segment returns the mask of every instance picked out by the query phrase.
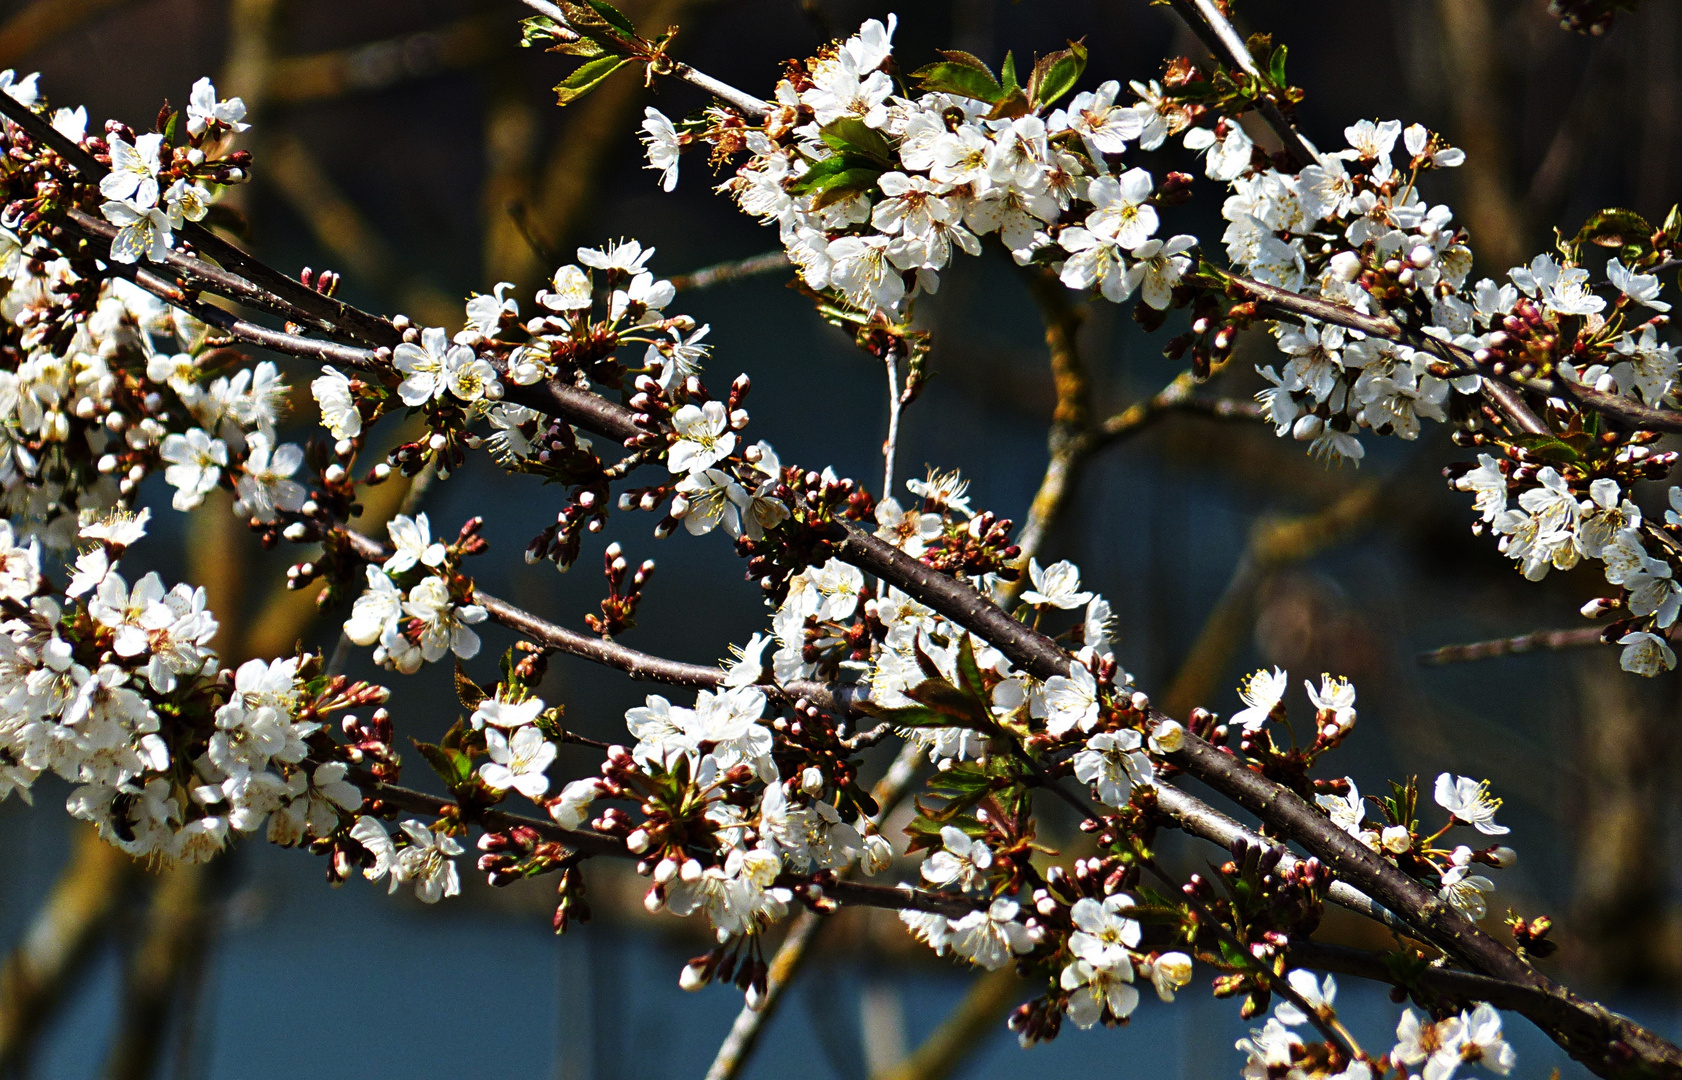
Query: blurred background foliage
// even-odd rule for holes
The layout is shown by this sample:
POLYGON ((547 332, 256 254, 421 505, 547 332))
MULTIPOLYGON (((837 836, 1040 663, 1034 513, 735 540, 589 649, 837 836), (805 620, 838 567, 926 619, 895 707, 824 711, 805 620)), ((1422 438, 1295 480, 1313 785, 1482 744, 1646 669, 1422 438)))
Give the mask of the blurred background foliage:
MULTIPOLYGON (((1261 424, 1169 413, 1089 458, 1046 539, 1041 558, 1072 558, 1116 606, 1118 652, 1141 686, 1181 712, 1196 703, 1231 712, 1237 676, 1261 663, 1351 676, 1360 690, 1361 722, 1340 758, 1364 790, 1449 768, 1492 779, 1521 857, 1491 908, 1557 918, 1556 973, 1673 1034, 1682 952, 1677 867, 1677 680, 1623 677, 1609 649, 1423 667, 1417 654, 1435 646, 1570 625, 1599 584, 1592 568, 1525 584, 1487 541, 1471 537, 1468 499, 1446 490, 1438 470, 1462 456, 1435 427, 1414 444, 1371 440, 1362 470, 1327 471, 1261 424)), ((678 992, 678 966, 701 947, 692 925, 642 914, 639 882, 618 867, 590 868, 596 922, 554 940, 543 880, 493 892, 468 874, 465 896, 430 910, 355 883, 333 892, 309 855, 249 843, 212 866, 154 875, 95 841, 61 811, 62 786, 43 780, 37 807, 0 805, 0 942, 0 1068, 38 1077, 550 1076, 580 1080, 702 1076, 740 1003, 730 991, 678 992)), ((0 5, 0 65, 40 71, 50 99, 143 128, 202 73, 252 108, 256 183, 234 193, 255 249, 280 269, 335 268, 354 303, 454 327, 467 292, 508 279, 525 299, 572 247, 631 235, 660 249, 652 267, 665 277, 773 250, 776 240, 713 193, 706 164, 686 157, 678 191, 664 196, 643 168, 635 130, 647 103, 676 116, 703 104, 693 89, 620 75, 578 106, 558 110, 549 90, 569 65, 559 57, 518 50, 515 0, 8 0, 0 5)), ((1540 0, 1242 0, 1236 19, 1288 45, 1304 134, 1328 149, 1354 119, 1399 117, 1443 130, 1470 155, 1451 187, 1427 192, 1471 228, 1483 273, 1500 273, 1603 206, 1629 206, 1657 221, 1677 198, 1681 14, 1670 0, 1653 0, 1600 39, 1562 33, 1540 0)), ((835 919, 744 1074, 913 1078, 1059 1068, 1123 1077, 1232 1075, 1237 1006, 1190 991, 1172 1008, 1148 1001, 1126 1032, 1074 1032, 1023 1055, 1001 1021, 1026 990, 1007 978, 974 976, 912 949, 891 914, 851 913, 835 919)), ((1045 329, 1024 276, 993 249, 956 265, 918 313, 933 339, 931 387, 906 413, 900 472, 962 468, 980 506, 1022 522, 1045 469, 1054 400, 1045 329)), ((422 492, 389 485, 369 499, 368 528, 408 500, 445 532, 482 513, 494 548, 478 567, 484 587, 574 627, 605 593, 594 559, 608 539, 660 564, 630 643, 680 660, 715 662, 769 619, 722 536, 654 541, 648 516, 619 515, 568 577, 519 558, 561 499, 479 462, 422 492)), ((684 293, 673 307, 712 325, 714 382, 751 372, 754 431, 791 460, 876 482, 886 407, 880 370, 773 273, 684 293)), ((1168 55, 1204 55, 1166 9, 1138 0, 919 0, 899 6, 898 54, 908 67, 949 46, 998 62, 1086 39, 1089 82, 1152 78, 1168 55)), ((163 573, 208 585, 228 658, 334 646, 338 618, 277 587, 288 553, 262 552, 220 504, 185 517, 164 508, 149 556, 163 573)), ((783 62, 891 8, 852 0, 626 0, 625 9, 645 30, 682 26, 673 53, 736 86, 767 92, 783 62)), ((1154 337, 1103 302, 1061 323, 1090 376, 1092 417, 1109 417, 1166 386, 1178 372, 1154 337)), ((612 739, 647 688, 563 656, 543 688, 582 733, 612 739)), ((446 670, 397 681, 393 707, 402 733, 433 738, 457 716, 446 670)), ((1258 334, 1208 392, 1246 399, 1272 347, 1258 334)), ((1164 228, 1218 238, 1220 192, 1200 179, 1194 205, 1171 213, 1164 228)), ((1348 990, 1362 1037, 1382 1044, 1396 1013, 1379 991, 1348 990)), ((1525 1074, 1568 1062, 1515 1020, 1525 1074)), ((1327 938, 1383 948, 1371 929, 1328 913, 1327 938)), ((1165 855, 1189 871, 1218 854, 1165 838, 1165 855)), ((483 679, 510 638, 494 628, 474 669, 483 679)), ((1192 166, 1173 146, 1140 159, 1156 172, 1192 166)), ((290 364, 305 438, 311 370, 290 364)), ((1046 830, 1066 848, 1081 842, 1051 809, 1046 830)), ((594 768, 582 754, 559 763, 569 776, 594 768)))

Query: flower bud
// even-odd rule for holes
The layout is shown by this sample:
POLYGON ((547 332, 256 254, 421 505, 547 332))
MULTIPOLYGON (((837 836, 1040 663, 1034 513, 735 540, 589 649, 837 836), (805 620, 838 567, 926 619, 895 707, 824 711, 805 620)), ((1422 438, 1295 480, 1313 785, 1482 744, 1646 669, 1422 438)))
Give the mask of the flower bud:
POLYGON ((824 787, 824 778, 821 770, 815 767, 808 767, 802 772, 801 783, 802 790, 807 794, 816 797, 822 794, 824 787))
POLYGON ((1399 825, 1385 827, 1381 834, 1381 845, 1385 851, 1398 855, 1410 850, 1413 842, 1409 831, 1406 827, 1399 825))
POLYGON ((1505 869, 1509 868, 1516 864, 1517 854, 1515 850, 1506 846, 1497 846, 1488 852, 1490 859, 1498 868, 1505 869))
POLYGON ((626 837, 626 848, 634 854, 641 854, 646 851, 650 841, 648 833, 643 829, 639 828, 626 837))
POLYGON ((1360 275, 1362 267, 1359 255, 1351 251, 1345 251, 1336 255, 1331 259, 1329 264, 1332 274, 1335 279, 1344 283, 1354 282, 1360 275))
POLYGON ((1173 753, 1181 748, 1184 742, 1185 730, 1181 724, 1171 719, 1166 719, 1157 724, 1152 733, 1151 740, 1152 749, 1160 753, 1173 753))
POLYGON ((1320 417, 1310 413, 1297 419, 1292 428, 1292 437, 1299 441, 1308 441, 1318 438, 1324 431, 1324 423, 1320 417))
POLYGON ((680 988, 688 992, 698 991, 706 985, 706 981, 704 968, 692 961, 684 966, 680 978, 680 988))
POLYGON ((864 837, 864 849, 862 861, 864 872, 872 877, 888 869, 892 864, 894 853, 891 843, 884 837, 879 834, 874 833, 864 837))

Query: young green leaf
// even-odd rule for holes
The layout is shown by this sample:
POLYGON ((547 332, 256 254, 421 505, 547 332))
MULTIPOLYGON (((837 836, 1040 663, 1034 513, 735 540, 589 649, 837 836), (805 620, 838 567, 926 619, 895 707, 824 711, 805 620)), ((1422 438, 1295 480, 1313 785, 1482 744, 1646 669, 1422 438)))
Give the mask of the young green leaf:
POLYGON ((1082 42, 1071 41, 1068 48, 1041 57, 1036 63, 1029 79, 1028 97, 1035 108, 1043 108, 1055 102, 1073 89, 1084 72, 1088 56, 1087 50, 1082 42))
POLYGON ((446 748, 432 744, 411 740, 428 763, 445 782, 452 792, 468 784, 473 772, 471 761, 468 755, 458 750, 446 748))
POLYGON ((993 106, 987 115, 988 119, 1012 119, 1029 114, 1032 108, 1027 96, 1019 87, 1006 92, 993 106))
POLYGON ((1651 254, 1654 235, 1653 227, 1640 215, 1632 210, 1617 208, 1609 208, 1599 212, 1588 220, 1569 244, 1576 258, 1581 258, 1581 248, 1586 242, 1602 247, 1620 249, 1618 255, 1626 264, 1636 262, 1651 254))
POLYGON ((467 674, 458 657, 455 663, 454 683, 458 698, 465 709, 471 712, 477 709, 479 705, 488 696, 467 674))
POLYGON ((1007 94, 1013 91, 1022 89, 1018 81, 1013 52, 1008 51, 1002 65, 999 80, 1002 87, 1007 94))
POLYGON ((1268 69, 1271 83, 1277 88, 1285 88, 1288 84, 1285 71, 1287 52, 1287 46, 1281 44, 1275 48, 1271 56, 1268 69))
POLYGON ((873 160, 885 168, 893 167, 895 160, 893 148, 882 133, 868 126, 855 117, 843 117, 820 129, 820 139, 827 145, 838 150, 849 151, 873 160))
POLYGON ((982 62, 970 54, 955 50, 941 51, 944 61, 925 66, 911 73, 923 90, 953 94, 993 103, 1005 96, 1005 89, 982 62))
POLYGON ((559 104, 565 106, 585 96, 621 67, 631 62, 629 57, 606 55, 588 61, 572 72, 555 88, 559 104))
POLYGON ((610 24, 628 37, 635 38, 637 34, 636 28, 629 18, 605 0, 584 0, 587 4, 599 14, 610 24))

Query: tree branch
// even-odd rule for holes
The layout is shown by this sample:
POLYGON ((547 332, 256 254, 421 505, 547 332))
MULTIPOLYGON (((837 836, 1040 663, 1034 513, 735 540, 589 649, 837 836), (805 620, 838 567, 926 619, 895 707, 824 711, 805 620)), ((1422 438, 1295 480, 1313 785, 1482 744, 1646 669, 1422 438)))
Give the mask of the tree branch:
MULTIPOLYGON (((632 859, 642 858, 629 850, 619 838, 592 831, 567 829, 550 820, 514 814, 491 807, 474 807, 376 779, 363 770, 352 767, 346 777, 369 797, 397 809, 438 817, 449 813, 486 830, 499 832, 518 827, 529 829, 544 839, 589 856, 632 859)), ((987 899, 903 887, 879 885, 837 879, 832 871, 820 871, 811 875, 783 874, 776 883, 793 888, 817 887, 828 898, 847 905, 930 912, 957 918, 986 907, 987 899)))
MULTIPOLYGON (((1266 81, 1244 41, 1214 0, 1170 0, 1170 6, 1186 25, 1203 43, 1217 59, 1222 59, 1259 82, 1266 81)), ((1258 98, 1256 108, 1269 127, 1280 140, 1285 151, 1298 169, 1318 162, 1318 157, 1269 96, 1258 98)))
MULTIPOLYGON (((770 107, 767 102, 696 70, 690 65, 665 58, 663 62, 651 65, 655 73, 670 76, 689 83, 733 106, 748 116, 761 117, 768 114, 770 107)), ((556 21, 560 26, 568 26, 565 14, 558 6, 545 0, 522 0, 526 5, 556 21)))
MULTIPOLYGON (((627 673, 632 678, 698 690, 716 690, 724 684, 724 672, 718 668, 665 659, 554 624, 512 604, 476 589, 474 599, 492 618, 538 644, 627 673)), ((811 680, 799 680, 785 684, 760 684, 769 697, 789 704, 803 698, 822 709, 844 715, 851 714, 854 705, 864 694, 865 688, 846 685, 833 686, 811 680)), ((369 563, 381 563, 392 554, 384 545, 365 535, 350 529, 340 532, 354 554, 369 563)))
POLYGON ((701 289, 790 268, 791 264, 783 251, 779 250, 737 260, 715 264, 689 273, 674 276, 669 280, 677 291, 701 289))
MULTIPOLYGON (((1563 1021, 1548 1033, 1578 1059, 1603 1076, 1629 1073, 1632 1059, 1651 1071, 1682 1077, 1682 1051, 1628 1020, 1553 984, 1424 887, 1332 825, 1329 819, 1286 789, 1250 770, 1229 753, 1188 734, 1181 749, 1167 758, 1258 816, 1271 828, 1298 841, 1337 875, 1384 905, 1448 953, 1480 972, 1535 988, 1566 1004, 1563 1021)), ((1012 618, 966 583, 933 570, 850 523, 837 522, 833 539, 838 557, 885 580, 996 647, 1022 670, 1038 679, 1067 673, 1070 658, 1054 641, 1012 618)), ((594 432, 626 441, 643 433, 626 408, 584 390, 552 384, 541 389, 548 401, 539 407, 594 432)), ((962 898, 933 896, 838 881, 830 891, 838 900, 949 913, 971 910, 962 898)), ((611 837, 560 830, 569 835, 552 839, 596 845, 598 853, 629 854, 611 837)), ((401 797, 438 811, 445 803, 429 796, 404 792, 401 797)), ((264 267, 247 278, 259 286, 275 274, 264 267)), ((0 94, 0 112, 10 112, 11 99, 0 94)), ((532 820, 503 815, 511 823, 530 824, 532 820)), ((559 829, 539 820, 533 827, 559 829)), ((24 110, 33 125, 40 119, 24 110)))
POLYGON ((1563 651, 1603 644, 1602 629, 1598 627, 1582 627, 1574 629, 1538 631, 1512 637, 1444 646, 1418 654, 1417 661, 1422 666, 1444 665, 1540 651, 1563 651))
MULTIPOLYGON (((734 1080, 750 1057, 765 1026, 779 1009, 789 985, 802 968, 825 922, 822 916, 808 909, 799 915, 771 961, 764 998, 757 1010, 744 1004, 706 1074, 705 1080, 734 1080)), ((871 793, 879 808, 872 820, 878 826, 903 800, 909 791, 923 749, 917 744, 907 743, 882 779, 876 784, 871 793)))
MULTIPOLYGON (((1392 319, 1364 314, 1346 306, 1267 285, 1239 275, 1227 274, 1229 282, 1241 290, 1249 293, 1268 306, 1286 312, 1357 330, 1369 335, 1417 347, 1440 356, 1471 372, 1483 374, 1469 354, 1457 346, 1425 335, 1410 333, 1392 319)), ((1544 434, 1549 430, 1511 387, 1488 375, 1482 376, 1482 391, 1496 407, 1506 414, 1518 430, 1531 434, 1544 434)))
MULTIPOLYGON (((255 285, 289 302, 328 331, 355 334, 372 344, 394 346, 401 338, 390 322, 324 295, 271 268, 196 223, 187 223, 180 233, 204 255, 255 285)), ((28 108, 5 94, 0 94, 0 113, 15 123, 35 140, 49 146, 88 182, 96 184, 109 172, 89 154, 28 108)))

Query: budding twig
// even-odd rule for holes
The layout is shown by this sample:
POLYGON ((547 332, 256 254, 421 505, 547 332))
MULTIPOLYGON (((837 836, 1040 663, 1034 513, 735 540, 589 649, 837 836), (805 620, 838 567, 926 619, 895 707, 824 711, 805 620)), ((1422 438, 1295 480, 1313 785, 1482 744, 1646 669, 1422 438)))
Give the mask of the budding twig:
POLYGON ((788 268, 792 265, 785 253, 779 250, 749 257, 745 259, 724 262, 705 267, 687 274, 675 275, 670 280, 674 288, 680 292, 687 290, 702 289, 788 268))
MULTIPOLYGON (((802 967, 824 923, 821 916, 807 909, 799 915, 771 962, 765 992, 757 1010, 744 1004, 706 1074, 706 1080, 733 1080, 745 1065, 766 1025, 778 1009, 785 996, 785 991, 802 967)), ((878 825, 900 804, 908 793, 922 750, 917 744, 907 743, 871 793, 880 808, 871 823, 878 825)))
POLYGON ((1602 631, 1599 627, 1583 627, 1574 629, 1538 631, 1511 637, 1471 643, 1444 646, 1419 653, 1416 661, 1423 666, 1446 665, 1538 651, 1563 651, 1603 644, 1602 631))
MULTIPOLYGON (((1215 57, 1224 59, 1258 81, 1264 79, 1248 47, 1214 0, 1169 0, 1172 8, 1215 57)), ((1319 158, 1271 99, 1264 96, 1257 101, 1258 111, 1279 139, 1298 168, 1319 162, 1319 158)))

